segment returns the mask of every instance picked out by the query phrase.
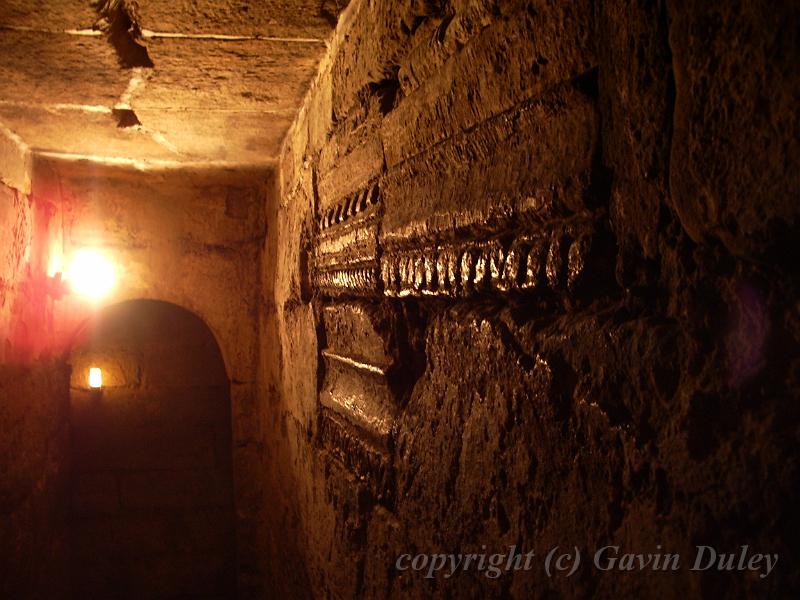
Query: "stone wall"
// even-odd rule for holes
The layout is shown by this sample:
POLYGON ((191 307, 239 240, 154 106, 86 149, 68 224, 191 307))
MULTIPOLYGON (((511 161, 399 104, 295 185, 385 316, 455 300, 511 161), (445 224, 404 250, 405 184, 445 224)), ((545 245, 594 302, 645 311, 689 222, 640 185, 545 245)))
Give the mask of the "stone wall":
POLYGON ((798 276, 789 256, 798 216, 797 119, 791 100, 798 92, 795 6, 788 2, 698 7, 685 2, 354 1, 342 15, 328 54, 285 143, 276 198, 267 208, 261 375, 264 489, 260 565, 253 565, 248 594, 265 588, 292 597, 770 597, 799 588, 790 532, 797 529, 799 328, 798 276), (543 558, 556 545, 580 548, 585 562, 572 577, 547 577, 541 568, 489 578, 475 570, 447 578, 394 567, 402 553, 503 552, 513 545, 543 558), (743 545, 781 557, 770 576, 709 571, 602 573, 589 564, 593 551, 612 544, 630 553, 673 552, 689 563, 697 544, 733 553, 743 545))
MULTIPOLYGON (((0 193, 0 318, 1 364, 9 364, 9 373, 0 373, 0 402, 7 418, 10 436, 24 435, 24 425, 36 403, 50 404, 68 396, 68 382, 49 397, 19 386, 16 372, 61 373, 82 325, 104 307, 129 300, 146 299, 168 301, 195 313, 207 324, 219 344, 230 381, 231 434, 236 476, 236 496, 251 503, 263 485, 248 456, 259 447, 260 436, 256 414, 256 370, 258 363, 258 310, 260 295, 260 258, 266 231, 263 206, 264 190, 274 185, 269 169, 181 166, 133 169, 110 162, 36 156, 27 175, 30 189, 26 192, 3 187, 0 193), (99 304, 60 291, 48 277, 62 268, 74 250, 87 246, 105 252, 118 268, 118 284, 112 295, 99 304)), ((255 509, 237 511, 237 527, 244 532, 254 531, 255 509)), ((27 447, 8 446, 4 459, 25 466, 27 447)), ((28 536, 29 521, 15 521, 14 536, 28 536)), ((47 439, 32 431, 29 438, 31 447, 47 445, 47 439)), ((3 565, 1 578, 15 584, 20 579, 3 565)), ((52 427, 61 427, 62 413, 51 413, 52 427)), ((54 508, 70 505, 68 495, 49 505, 54 508)), ((56 516, 38 515, 39 522, 48 523, 56 516)), ((41 475, 34 470, 26 475, 34 480, 41 475)), ((46 546, 38 548, 43 555, 50 551, 46 546)))
POLYGON ((7 598, 56 599, 68 597, 68 555, 69 463, 70 440, 68 424, 69 402, 69 372, 64 365, 50 360, 31 366, 0 365, 0 491, 0 596, 7 598))
POLYGON ((40 269, 42 243, 50 238, 47 207, 28 193, 0 184, 0 334, 0 596, 26 598, 62 598, 68 591, 67 532, 69 465, 68 392, 69 372, 64 363, 45 356, 34 361, 33 356, 49 336, 48 318, 51 306, 33 274, 40 269))
POLYGON ((1 241, 2 263, 0 267, 0 353, 0 362, 25 363, 52 356, 54 330, 52 321, 53 303, 46 279, 50 246, 60 240, 60 225, 54 203, 44 196, 0 184, 0 221, 3 225, 1 241))
MULTIPOLYGON (((0 220, 3 224, 0 234, 0 250, 2 257, 0 264, 0 331, 7 332, 11 329, 12 313, 18 283, 23 277, 33 229, 31 209, 27 196, 12 188, 0 184, 0 220)), ((8 341, 4 339, 0 353, 0 357, 6 357, 8 341)))

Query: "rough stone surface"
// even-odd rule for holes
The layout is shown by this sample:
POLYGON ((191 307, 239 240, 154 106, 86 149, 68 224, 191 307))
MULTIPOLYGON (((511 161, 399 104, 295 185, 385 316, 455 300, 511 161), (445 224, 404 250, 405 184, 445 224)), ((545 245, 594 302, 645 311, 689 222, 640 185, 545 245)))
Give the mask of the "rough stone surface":
POLYGON ((319 51, 324 48, 324 44, 292 44, 276 41, 243 41, 235 43, 209 40, 156 39, 148 44, 149 55, 158 66, 134 94, 131 101, 135 108, 173 110, 192 109, 196 110, 259 111, 287 111, 294 113, 311 78, 316 70, 319 51))
POLYGON ((147 27, 155 31, 195 34, 213 34, 273 37, 326 38, 335 24, 339 13, 348 4, 342 0, 258 0, 149 0, 140 6, 139 13, 147 27))
POLYGON ((624 2, 607 2, 598 16, 598 31, 606 42, 600 45, 599 100, 603 116, 602 136, 604 165, 611 180, 610 210, 620 244, 627 249, 630 244, 640 247, 646 258, 652 258, 656 252, 662 205, 669 200, 669 161, 675 92, 668 33, 666 2, 649 2, 633 7, 624 2))
MULTIPOLYGON (((58 581, 58 482, 64 455, 42 439, 59 439, 58 401, 68 378, 48 357, 60 353, 91 311, 71 298, 54 299, 44 276, 52 257, 84 244, 99 245, 125 267, 122 284, 109 303, 145 297, 177 304, 203 318, 218 342, 229 378, 240 598, 767 598, 799 596, 797 543, 800 339, 800 282, 792 251, 797 233, 797 7, 791 2, 690 3, 676 0, 579 2, 536 0, 355 0, 343 10, 325 56, 320 42, 141 37, 155 69, 95 71, 77 60, 76 45, 106 66, 120 48, 99 36, 76 40, 16 30, 0 32, 15 63, 4 64, 9 100, 2 102, 2 157, 20 155, 3 181, 29 183, 0 192, 0 308, 4 363, 0 376, 2 426, 13 433, 0 456, 4 526, 0 557, 50 556, 48 580, 58 581), (491 577, 475 569, 449 577, 396 566, 402 554, 506 552, 510 546, 535 555, 532 567, 491 577), (779 555, 772 574, 689 570, 696 545, 779 555), (590 561, 602 546, 619 546, 621 553, 677 553, 683 567, 671 573, 599 571, 590 561), (37 83, 51 69, 69 82, 83 74, 86 86, 54 85, 59 102, 96 102, 102 108, 54 131, 47 124, 76 109, 49 105, 37 83), (545 574, 544 558, 555 546, 579 549, 583 562, 572 577, 545 574), (137 161, 123 165, 31 152, 23 143, 54 149, 59 130, 69 133, 60 148, 137 161), (264 161, 276 170, 158 165, 176 150, 190 161, 264 161), (55 51, 25 58, 36 34, 64 48, 64 71, 55 51), (127 98, 144 126, 116 128, 129 112, 110 109, 127 98)), ((323 37, 318 32, 343 2, 298 2, 282 33, 270 15, 283 3, 149 2, 139 9, 142 30, 219 34, 323 37)), ((138 508, 168 496, 177 506, 204 480, 184 472, 172 487, 145 474, 117 477, 97 472, 77 482, 78 507, 108 516, 125 497, 138 508), (121 494, 103 494, 112 477, 121 494)), ((131 519, 119 532, 146 558, 166 526, 162 519, 131 519)), ((105 355, 111 390, 147 381, 129 351, 105 355)), ((39 574, 21 567, 1 581, 12 596, 37 588, 39 574)), ((132 564, 134 578, 156 573, 161 592, 177 581, 153 558, 132 564)), ((1 17, 43 28, 41 15, 10 2, 1 17)), ((134 422, 165 417, 155 406, 129 415, 134 422)), ((169 458, 180 471, 191 457, 177 450, 169 458)), ((136 454, 122 453, 119 464, 136 467, 136 454)), ((90 541, 103 539, 103 525, 86 532, 90 541)), ((213 460, 211 441, 195 459, 213 460)), ((192 405, 179 394, 178 413, 192 405)))
POLYGON ((0 115, 0 123, 30 146, 51 152, 144 161, 268 164, 276 158, 281 142, 325 48, 325 44, 344 2, 198 2, 95 3, 86 2, 21 3, 12 2, 0 8, 0 76, 4 82, 0 108, 13 114, 0 115), (80 132, 84 127, 91 132, 86 140, 80 132))
POLYGON ((70 449, 69 414, 69 370, 62 364, 47 361, 34 366, 0 366, 0 474, 0 593, 4 598, 68 598, 69 586, 68 558, 69 554, 68 526, 70 449))
POLYGON ((538 97, 555 85, 583 74, 595 64, 592 44, 593 40, 589 37, 591 12, 587 3, 568 3, 539 8, 532 6, 522 12, 498 19, 444 64, 434 77, 430 77, 388 116, 382 126, 387 163, 393 166, 462 130, 470 128, 530 97, 538 97), (482 69, 475 69, 476 64, 484 65, 482 69))
POLYGON ((96 12, 92 9, 91 2, 84 0, 41 0, 35 3, 24 0, 5 0, 0 8, 0 24, 14 27, 33 27, 43 29, 86 29, 91 28, 97 18, 96 12))
MULTIPOLYGON (((0 265, 0 311, 1 332, 6 333, 10 330, 13 317, 13 306, 17 291, 18 282, 23 278, 33 231, 32 211, 27 197, 16 190, 0 185, 0 221, 5 225, 0 231, 0 248, 2 248, 2 261, 0 265)), ((3 339, 0 354, 5 361, 7 349, 7 339, 3 339)))
POLYGON ((798 37, 791 23, 797 22, 800 10, 795 3, 744 3, 704 10, 683 2, 670 3, 670 44, 673 51, 676 88, 674 121, 675 133, 670 164, 670 182, 673 202, 683 225, 695 241, 717 237, 733 253, 742 256, 784 252, 791 244, 785 224, 796 223, 798 212, 797 198, 800 181, 797 169, 787 169, 797 155, 800 126, 797 113, 790 108, 796 103, 796 72, 791 63, 798 53, 798 37))
POLYGON ((279 230, 265 253, 265 269, 274 264, 276 284, 265 287, 264 344, 277 337, 291 353, 262 362, 267 483, 276 486, 266 528, 290 532, 279 563, 297 569, 291 579, 271 570, 277 553, 267 544, 263 562, 269 583, 298 597, 482 598, 623 597, 772 597, 798 591, 792 533, 797 527, 797 370, 800 363, 797 271, 779 251, 796 229, 794 114, 785 100, 798 91, 793 37, 790 3, 704 7, 673 3, 422 3, 356 2, 344 15, 322 68, 284 144, 279 201, 272 216, 279 230), (602 573, 590 565, 593 552, 613 544, 625 552, 674 551, 690 562, 699 543, 735 552, 742 546, 769 548, 784 562, 766 579, 742 572, 602 573), (403 553, 504 552, 512 545, 535 554, 534 568, 493 577, 474 571, 448 577, 395 568, 403 553), (390 388, 397 409, 387 451, 375 439, 363 415, 387 405, 383 389, 365 387, 364 365, 377 365, 387 351, 403 358, 402 385, 390 388), (584 563, 571 578, 545 576, 543 558, 556 546, 578 546, 584 563), (362 191, 378 188, 374 220, 360 212, 362 191), (354 305, 384 318, 363 324, 349 313, 354 305), (361 366, 330 365, 330 352, 351 358, 361 366), (325 259, 306 270, 304 253, 325 259))
POLYGON ((386 238, 401 238, 411 233, 425 237, 434 237, 440 230, 451 231, 454 220, 457 228, 491 229, 503 213, 525 214, 534 206, 540 218, 548 219, 557 214, 579 213, 586 210, 586 189, 593 164, 598 133, 597 117, 593 103, 570 85, 534 102, 522 104, 518 110, 481 124, 468 133, 453 136, 425 154, 406 161, 388 173, 384 182, 385 210, 382 232, 386 238), (535 146, 530 147, 530 139, 536 139, 535 146))
POLYGON ((127 87, 130 77, 128 73, 118 67, 116 55, 112 47, 100 37, 89 37, 64 35, 56 36, 34 31, 6 31, 0 31, 0 50, 3 58, 0 64, 0 75, 5 83, 1 99, 3 104, 12 102, 28 106, 35 104, 52 104, 102 105, 109 107, 116 103, 127 87))

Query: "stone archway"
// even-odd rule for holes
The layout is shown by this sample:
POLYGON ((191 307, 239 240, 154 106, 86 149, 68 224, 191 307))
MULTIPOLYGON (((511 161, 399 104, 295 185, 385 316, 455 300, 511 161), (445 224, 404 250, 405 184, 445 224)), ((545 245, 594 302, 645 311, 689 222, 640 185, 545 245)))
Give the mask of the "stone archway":
POLYGON ((170 303, 137 299, 103 309, 81 331, 71 353, 72 484, 71 489, 72 585, 74 598, 235 598, 235 546, 231 446, 230 385, 218 344, 203 320, 188 311, 170 303), (104 386, 99 390, 89 388, 88 374, 91 367, 101 368, 104 386))

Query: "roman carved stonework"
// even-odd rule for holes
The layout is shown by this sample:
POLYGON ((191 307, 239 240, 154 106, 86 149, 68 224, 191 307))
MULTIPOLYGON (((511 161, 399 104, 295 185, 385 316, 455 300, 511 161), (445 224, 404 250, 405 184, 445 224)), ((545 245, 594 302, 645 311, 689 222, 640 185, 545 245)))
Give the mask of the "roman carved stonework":
POLYGON ((592 245, 592 225, 587 220, 543 228, 537 233, 513 234, 486 239, 469 239, 440 244, 421 244, 417 246, 407 243, 396 249, 384 251, 381 258, 381 277, 384 295, 397 297, 416 296, 465 297, 480 293, 500 293, 523 292, 549 288, 555 291, 571 289, 584 272, 592 245))
POLYGON ((369 460, 354 470, 373 470, 390 452, 396 417, 399 409, 397 397, 390 383, 390 372, 401 359, 392 342, 392 326, 385 309, 368 303, 349 302, 328 304, 323 310, 323 324, 327 343, 321 353, 324 367, 324 376, 319 397, 321 405, 326 409, 321 438, 323 445, 334 455, 347 457, 346 463, 358 455, 369 460), (357 439, 360 448, 345 452, 336 444, 344 440, 352 447, 357 439))
POLYGON ((313 254, 314 262, 313 284, 323 294, 334 296, 341 295, 371 295, 377 293, 379 288, 378 216, 381 199, 377 183, 373 183, 328 208, 318 219, 318 236, 313 254))
POLYGON ((374 498, 384 505, 390 504, 392 499, 390 480, 392 465, 390 454, 377 448, 363 438, 363 434, 337 412, 323 407, 320 411, 317 442, 325 452, 340 463, 360 481, 367 483, 374 498))
POLYGON ((511 112, 497 115, 386 168, 378 158, 401 137, 414 136, 414 131, 402 127, 383 130, 383 147, 371 140, 330 166, 318 183, 321 210, 318 216, 314 284, 320 294, 332 297, 440 297, 463 298, 478 294, 528 293, 545 289, 570 292, 592 262, 594 230, 604 217, 592 210, 592 187, 599 123, 594 101, 568 83, 545 96, 523 102, 511 112))
POLYGON ((370 138, 336 160, 325 160, 317 182, 318 210, 311 257, 313 288, 322 307, 324 337, 321 354, 324 373, 319 396, 321 411, 318 439, 324 448, 358 478, 367 478, 377 489, 391 463, 391 453, 404 398, 414 384, 417 372, 396 372, 397 365, 408 364, 408 333, 390 323, 394 317, 410 325, 403 312, 415 306, 407 300, 426 302, 438 299, 463 302, 539 294, 571 298, 586 275, 606 277, 607 264, 594 259, 602 250, 601 223, 605 216, 591 209, 592 178, 598 123, 594 106, 584 95, 567 86, 554 97, 526 102, 512 112, 495 117, 387 168, 382 157, 395 138, 370 138))
POLYGON ((528 229, 499 231, 495 235, 467 236, 439 243, 413 236, 400 240, 395 236, 382 247, 378 238, 378 189, 376 185, 337 205, 319 219, 320 233, 314 253, 314 284, 318 292, 330 296, 444 297, 461 298, 479 294, 497 294, 520 293, 549 289, 553 291, 570 291, 586 270, 592 250, 595 225, 589 217, 575 217, 528 229), (372 192, 376 198, 374 205, 365 199, 372 192), (365 207, 355 211, 353 205, 365 207))

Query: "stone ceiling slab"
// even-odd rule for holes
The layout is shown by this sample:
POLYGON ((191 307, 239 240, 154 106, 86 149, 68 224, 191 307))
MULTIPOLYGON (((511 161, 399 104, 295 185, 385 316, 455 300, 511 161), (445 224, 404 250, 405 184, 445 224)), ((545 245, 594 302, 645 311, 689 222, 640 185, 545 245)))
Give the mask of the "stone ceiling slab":
POLYGON ((324 44, 291 43, 260 41, 235 41, 158 39, 148 41, 146 48, 156 67, 146 71, 146 81, 135 93, 132 99, 133 108, 176 107, 217 109, 264 110, 296 111, 316 69, 319 57, 324 50, 324 44))
POLYGON ((335 24, 335 19, 346 3, 342 0, 245 0, 149 0, 140 4, 139 13, 142 27, 153 31, 189 34, 211 34, 278 37, 326 38, 335 24))
POLYGON ((11 143, 43 152, 120 160, 265 164, 273 161, 314 75, 338 15, 348 3, 342 0, 141 0, 133 14, 124 2, 102 13, 123 28, 107 35, 94 28, 100 17, 91 0, 0 0, 0 124, 11 143), (146 48, 145 62, 123 63, 120 56, 127 57, 132 46, 146 48), (125 19, 135 15, 143 35, 138 39, 131 38, 125 19))
POLYGON ((91 28, 97 19, 97 15, 91 5, 90 0, 1 0, 0 5, 0 26, 13 27, 23 27, 56 31, 71 29, 79 30, 91 28))
POLYGON ((113 105, 124 91, 130 79, 130 72, 120 69, 114 49, 101 37, 92 37, 0 30, 0 77, 3 83, 0 93, 0 102, 16 101, 28 104, 53 104, 60 103, 113 105))
POLYGON ((35 149, 41 151, 109 158, 149 159, 174 161, 180 158, 176 153, 154 139, 152 135, 137 128, 117 128, 110 114, 85 112, 76 110, 58 110, 39 107, 20 107, 0 106, 0 122, 13 131, 35 149))
POLYGON ((172 160, 190 160, 194 162, 205 160, 252 164, 260 163, 274 159, 293 118, 293 115, 281 115, 259 112, 179 110, 171 111, 141 109, 136 113, 146 130, 158 134, 159 138, 177 150, 172 160))

